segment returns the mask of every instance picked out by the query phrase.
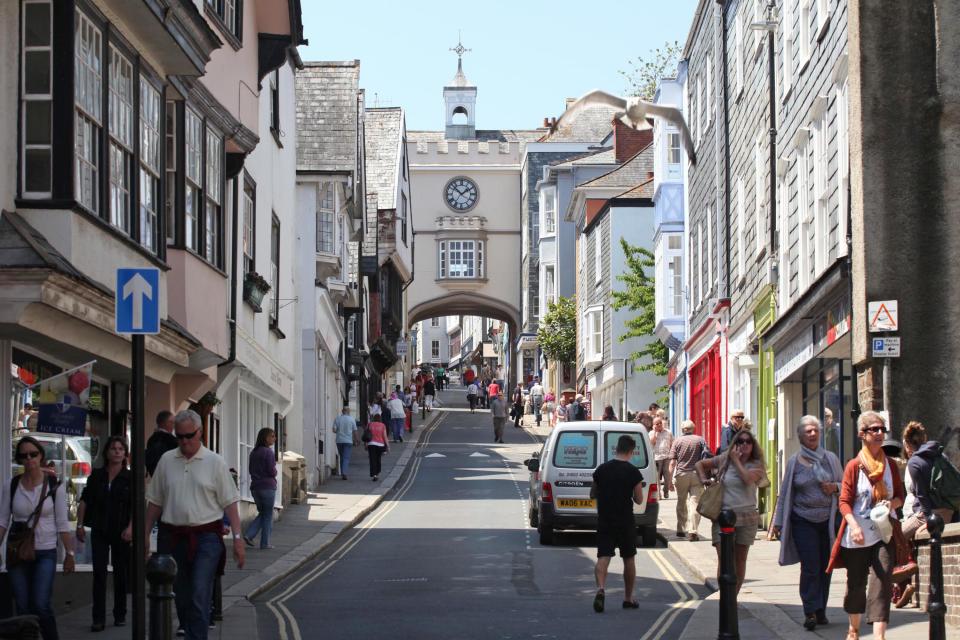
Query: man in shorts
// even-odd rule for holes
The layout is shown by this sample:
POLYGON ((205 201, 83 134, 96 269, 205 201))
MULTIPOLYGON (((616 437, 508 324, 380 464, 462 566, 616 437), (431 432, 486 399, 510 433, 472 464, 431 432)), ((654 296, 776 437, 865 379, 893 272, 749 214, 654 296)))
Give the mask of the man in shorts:
POLYGON ((598 589, 593 604, 595 612, 603 612, 605 599, 605 584, 610 561, 614 554, 615 548, 619 548, 624 567, 625 592, 622 606, 626 609, 635 609, 639 607, 639 602, 632 597, 636 575, 635 563, 637 530, 634 519, 632 503, 643 504, 643 478, 640 470, 630 462, 637 442, 629 435, 622 435, 618 440, 614 458, 600 465, 594 472, 590 496, 597 500, 598 521, 597 528, 598 558, 595 569, 595 576, 598 589))

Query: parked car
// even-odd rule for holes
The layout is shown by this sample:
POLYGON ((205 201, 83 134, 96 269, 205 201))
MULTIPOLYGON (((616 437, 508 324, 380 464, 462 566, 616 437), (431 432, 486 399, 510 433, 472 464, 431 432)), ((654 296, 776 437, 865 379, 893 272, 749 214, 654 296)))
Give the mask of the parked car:
MULTIPOLYGON (((94 439, 89 437, 64 437, 66 448, 64 457, 61 446, 61 436, 31 431, 28 435, 40 442, 44 449, 46 463, 53 463, 57 476, 65 483, 69 520, 76 520, 78 502, 88 478, 92 471, 95 445, 94 439)), ((14 459, 12 470, 13 476, 23 472, 23 467, 14 459)), ((21 437, 15 437, 13 444, 14 453, 21 437)))
POLYGON ((585 530, 596 529, 597 521, 596 500, 589 497, 594 471, 601 464, 613 458, 619 436, 630 435, 637 441, 637 448, 631 461, 642 473, 646 499, 642 504, 634 504, 634 516, 642 546, 651 547, 656 544, 656 529, 659 508, 656 471, 648 433, 642 424, 610 421, 563 422, 555 427, 539 452, 524 462, 529 471, 530 525, 538 530, 540 544, 552 545, 555 530, 578 529, 585 530))

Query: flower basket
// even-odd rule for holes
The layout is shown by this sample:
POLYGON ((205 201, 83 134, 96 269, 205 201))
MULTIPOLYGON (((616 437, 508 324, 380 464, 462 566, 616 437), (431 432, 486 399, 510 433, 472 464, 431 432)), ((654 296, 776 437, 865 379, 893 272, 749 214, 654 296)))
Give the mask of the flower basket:
POLYGON ((271 288, 265 278, 255 272, 251 271, 246 273, 244 279, 243 299, 257 312, 262 312, 261 304, 264 296, 271 288))

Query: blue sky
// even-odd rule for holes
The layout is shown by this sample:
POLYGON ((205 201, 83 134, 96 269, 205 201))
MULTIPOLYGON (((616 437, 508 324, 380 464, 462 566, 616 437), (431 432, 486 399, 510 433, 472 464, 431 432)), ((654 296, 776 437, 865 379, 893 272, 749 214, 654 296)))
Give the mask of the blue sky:
POLYGON ((464 70, 469 80, 478 87, 477 128, 535 128, 542 125, 544 117, 561 115, 565 97, 576 97, 595 87, 621 94, 627 85, 619 70, 628 70, 628 61, 663 45, 667 41, 685 42, 697 0, 568 1, 498 0, 467 2, 424 0, 368 0, 340 1, 302 0, 304 29, 310 45, 299 49, 303 60, 361 60, 361 86, 367 90, 367 106, 404 106, 408 129, 443 129, 442 86, 456 74, 456 55, 447 50, 457 44, 458 29, 462 31, 463 44, 473 51, 464 55, 464 70))

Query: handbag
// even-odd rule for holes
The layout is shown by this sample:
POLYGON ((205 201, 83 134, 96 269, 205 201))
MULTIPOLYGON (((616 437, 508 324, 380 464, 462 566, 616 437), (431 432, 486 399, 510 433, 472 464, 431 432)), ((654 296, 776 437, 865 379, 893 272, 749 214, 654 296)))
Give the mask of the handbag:
POLYGON ((893 531, 891 540, 894 544, 895 548, 895 565, 891 573, 892 582, 899 584, 915 575, 919 570, 917 562, 913 559, 912 549, 910 544, 903 533, 900 521, 891 517, 891 522, 893 531))
POLYGON ((361 440, 363 443, 367 443, 371 442, 372 438, 372 434, 370 429, 369 424, 365 426, 361 436, 361 440))
POLYGON ((8 569, 22 562, 33 562, 35 558, 35 540, 34 531, 39 519, 43 504, 47 496, 47 490, 50 482, 44 480, 42 492, 36 508, 24 523, 14 521, 8 534, 7 539, 6 561, 8 569), (32 518, 33 524, 29 524, 32 518))
POLYGON ((696 510, 701 516, 713 521, 717 520, 722 509, 723 493, 723 484, 722 480, 729 464, 729 456, 724 461, 722 468, 718 471, 716 482, 705 488, 699 499, 696 510))

